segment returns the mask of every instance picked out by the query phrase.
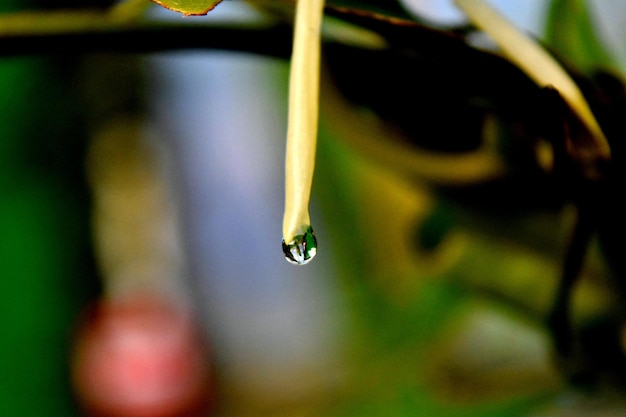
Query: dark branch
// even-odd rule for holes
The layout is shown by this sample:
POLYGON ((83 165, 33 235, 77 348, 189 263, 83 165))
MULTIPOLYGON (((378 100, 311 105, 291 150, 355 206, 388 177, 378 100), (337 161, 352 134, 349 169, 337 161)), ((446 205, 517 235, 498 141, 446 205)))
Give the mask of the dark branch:
POLYGON ((39 55, 69 55, 99 52, 134 53, 151 53, 180 50, 211 49, 237 51, 279 58, 288 58, 291 52, 292 28, 288 26, 277 26, 253 28, 249 27, 191 26, 152 24, 145 24, 140 26, 116 28, 104 31, 100 30, 46 34, 0 34, 0 57, 39 55))

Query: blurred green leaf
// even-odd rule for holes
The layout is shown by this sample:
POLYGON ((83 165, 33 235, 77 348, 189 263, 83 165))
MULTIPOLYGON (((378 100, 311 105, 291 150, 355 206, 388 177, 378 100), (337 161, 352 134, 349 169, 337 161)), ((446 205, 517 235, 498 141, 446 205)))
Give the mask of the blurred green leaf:
POLYGON ((89 198, 85 185, 82 161, 85 137, 75 93, 72 88, 75 84, 68 67, 63 67, 56 61, 46 58, 21 58, 0 61, 0 112, 3 116, 0 132, 0 326, 2 333, 0 348, 0 415, 66 417, 77 415, 69 382, 68 351, 74 322, 79 312, 97 290, 91 255, 88 206, 89 198))
POLYGON ((579 69, 587 72, 597 68, 611 69, 616 67, 613 57, 609 53, 598 36, 598 31, 594 26, 594 22, 586 0, 552 0, 549 5, 545 30, 545 40, 560 56, 566 58, 569 63, 576 65, 579 69))
POLYGON ((163 7, 187 15, 205 15, 218 5, 223 0, 151 0, 163 7))

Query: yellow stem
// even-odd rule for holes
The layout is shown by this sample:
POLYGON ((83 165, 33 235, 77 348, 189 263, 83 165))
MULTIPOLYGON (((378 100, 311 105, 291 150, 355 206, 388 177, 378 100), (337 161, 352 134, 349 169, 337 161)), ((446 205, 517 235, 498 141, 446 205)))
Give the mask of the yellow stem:
POLYGON ((296 5, 295 28, 290 77, 289 94, 289 109, 287 134, 285 188, 286 186, 285 207, 283 223, 283 237, 286 243, 292 241, 295 236, 303 234, 311 223, 308 209, 315 161, 318 121, 320 59, 321 24, 324 4, 324 0, 298 0, 296 5))

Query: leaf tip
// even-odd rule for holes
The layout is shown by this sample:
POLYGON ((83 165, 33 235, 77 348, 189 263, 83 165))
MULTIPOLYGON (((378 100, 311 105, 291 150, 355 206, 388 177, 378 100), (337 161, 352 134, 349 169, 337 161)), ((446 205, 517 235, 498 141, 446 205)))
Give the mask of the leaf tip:
POLYGON ((214 9, 219 4, 224 0, 211 0, 203 2, 191 1, 169 0, 150 0, 153 2, 164 8, 183 14, 185 16, 202 16, 206 15, 214 9))

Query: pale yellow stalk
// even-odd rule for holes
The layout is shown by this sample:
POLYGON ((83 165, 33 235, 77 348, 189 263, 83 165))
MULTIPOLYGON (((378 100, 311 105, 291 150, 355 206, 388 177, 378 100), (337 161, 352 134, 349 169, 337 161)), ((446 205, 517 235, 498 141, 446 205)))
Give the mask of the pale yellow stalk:
POLYGON ((480 0, 454 0, 457 4, 477 27, 489 35, 507 57, 520 68, 541 87, 548 86, 555 87, 591 133, 591 138, 596 148, 598 156, 606 159, 610 158, 610 148, 605 136, 590 109, 587 102, 576 84, 556 60, 534 41, 523 33, 484 1, 480 0))
POLYGON ((289 91, 289 107, 286 154, 286 188, 285 209, 283 223, 283 237, 285 242, 291 242, 295 236, 304 234, 311 222, 308 209, 314 169, 317 138, 319 93, 321 25, 324 4, 324 0, 298 0, 296 7, 294 39, 291 63, 289 91))

